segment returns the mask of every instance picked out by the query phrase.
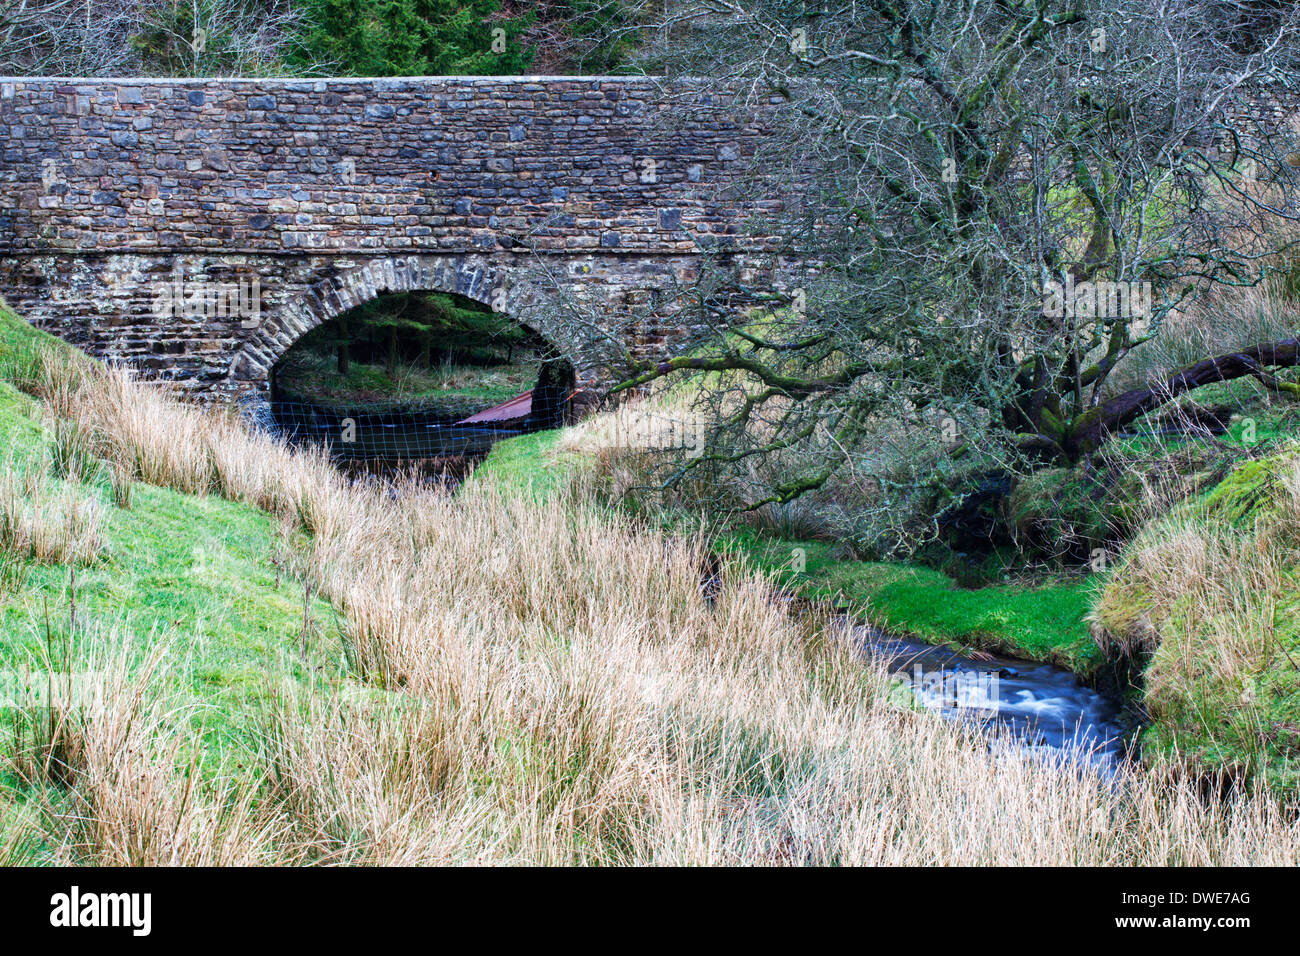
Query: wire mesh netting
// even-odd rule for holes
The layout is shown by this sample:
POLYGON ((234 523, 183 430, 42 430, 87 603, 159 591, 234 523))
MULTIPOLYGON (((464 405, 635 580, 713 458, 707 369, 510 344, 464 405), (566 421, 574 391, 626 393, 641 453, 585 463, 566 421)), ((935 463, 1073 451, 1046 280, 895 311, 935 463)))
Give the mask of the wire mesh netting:
POLYGON ((494 442, 528 431, 529 419, 524 417, 502 422, 460 424, 435 411, 377 405, 324 406, 294 402, 272 401, 270 426, 275 433, 293 443, 325 446, 338 460, 413 461, 484 454, 494 442))

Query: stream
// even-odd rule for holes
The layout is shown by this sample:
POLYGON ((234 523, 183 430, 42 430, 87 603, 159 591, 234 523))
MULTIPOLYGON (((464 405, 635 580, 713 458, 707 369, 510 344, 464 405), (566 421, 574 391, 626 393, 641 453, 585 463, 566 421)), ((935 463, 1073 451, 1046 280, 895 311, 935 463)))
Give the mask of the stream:
POLYGON ((951 719, 985 723, 992 729, 1005 732, 1022 746, 1052 758, 1074 758, 1080 763, 1093 763, 1108 776, 1118 769, 1128 750, 1128 727, 1119 701, 1084 685, 1073 672, 1056 666, 996 656, 976 660, 945 647, 892 636, 874 627, 854 623, 849 625, 864 654, 882 663, 925 707, 951 719))
MULTIPOLYGON (((923 706, 949 719, 984 723, 991 729, 1004 731, 1020 745, 1047 756, 1094 762, 1108 774, 1117 768, 1128 750, 1127 727, 1119 701, 1084 685, 1073 672, 1057 666, 989 655, 967 656, 943 646, 893 636, 875 627, 840 619, 866 656, 876 659, 911 692, 923 706)), ((277 432, 295 443, 329 445, 337 464, 422 460, 445 461, 454 456, 481 456, 497 441, 523 432, 516 423, 465 425, 431 413, 347 411, 273 401, 271 407, 277 432), (354 441, 340 441, 345 421, 356 425, 354 441)))

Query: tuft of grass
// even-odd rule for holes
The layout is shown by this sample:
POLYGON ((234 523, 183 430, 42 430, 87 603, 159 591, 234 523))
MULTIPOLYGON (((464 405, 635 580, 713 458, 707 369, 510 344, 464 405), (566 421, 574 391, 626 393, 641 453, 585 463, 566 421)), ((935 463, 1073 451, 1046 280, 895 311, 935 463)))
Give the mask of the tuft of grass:
POLYGON ((50 461, 53 475, 57 478, 80 483, 97 476, 99 464, 94 456, 92 438, 86 431, 75 424, 64 420, 57 420, 54 425, 50 461))
POLYGON ((101 503, 69 483, 54 488, 29 469, 10 465, 0 468, 0 554, 6 555, 8 560, 27 559, 46 564, 88 564, 96 560, 104 550, 102 530, 103 510, 101 503))
POLYGON ((28 694, 11 708, 10 750, 1 763, 43 818, 43 824, 19 831, 29 844, 38 833, 44 837, 50 857, 62 863, 116 866, 229 865, 265 863, 275 821, 254 809, 254 791, 232 792, 227 783, 202 787, 197 754, 186 754, 186 739, 175 731, 184 706, 177 707, 163 666, 170 644, 161 642, 143 653, 120 634, 99 632, 87 652, 75 658, 69 648, 59 660, 45 660, 49 672, 41 695, 28 694))
POLYGON ((108 468, 109 491, 111 500, 114 506, 124 509, 130 509, 132 501, 133 481, 129 472, 120 465, 113 465, 108 468))

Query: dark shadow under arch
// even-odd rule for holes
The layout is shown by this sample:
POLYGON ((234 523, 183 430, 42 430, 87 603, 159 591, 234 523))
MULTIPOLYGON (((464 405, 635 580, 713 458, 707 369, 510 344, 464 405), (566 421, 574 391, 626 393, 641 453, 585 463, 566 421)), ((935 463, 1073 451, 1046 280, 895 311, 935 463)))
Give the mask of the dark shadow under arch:
POLYGON ((581 374, 584 362, 564 340, 558 329, 549 329, 545 309, 546 295, 521 267, 513 277, 506 274, 508 270, 479 255, 413 256, 374 259, 362 266, 325 278, 275 311, 258 329, 232 360, 227 377, 235 381, 252 382, 265 381, 271 369, 300 338, 320 325, 384 294, 405 293, 451 293, 502 312, 548 341, 581 374))

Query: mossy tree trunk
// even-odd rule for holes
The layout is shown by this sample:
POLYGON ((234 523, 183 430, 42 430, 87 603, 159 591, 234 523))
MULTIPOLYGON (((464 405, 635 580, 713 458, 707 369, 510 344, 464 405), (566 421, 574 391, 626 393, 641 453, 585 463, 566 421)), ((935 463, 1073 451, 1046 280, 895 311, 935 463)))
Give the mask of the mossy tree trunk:
POLYGON ((1143 415, 1187 393, 1206 385, 1251 376, 1272 391, 1300 399, 1300 385, 1278 379, 1269 369, 1290 368, 1300 364, 1300 339, 1293 338, 1265 344, 1202 360, 1148 387, 1130 390, 1104 401, 1075 418, 1066 434, 1063 449, 1068 460, 1076 460, 1098 448, 1109 434, 1119 431, 1143 415))

